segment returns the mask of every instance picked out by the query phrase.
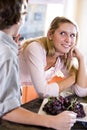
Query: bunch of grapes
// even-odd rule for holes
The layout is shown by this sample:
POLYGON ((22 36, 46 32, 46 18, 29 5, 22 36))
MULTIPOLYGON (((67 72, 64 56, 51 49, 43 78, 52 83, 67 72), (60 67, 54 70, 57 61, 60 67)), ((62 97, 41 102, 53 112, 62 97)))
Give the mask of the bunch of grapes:
POLYGON ((86 115, 83 108, 83 105, 78 102, 77 99, 73 99, 72 101, 69 97, 64 97, 60 96, 59 98, 55 97, 51 97, 49 98, 47 103, 44 105, 43 110, 44 111, 48 114, 52 115, 56 115, 64 111, 65 110, 73 111, 73 112, 77 113, 77 117, 80 118, 87 116, 86 115))

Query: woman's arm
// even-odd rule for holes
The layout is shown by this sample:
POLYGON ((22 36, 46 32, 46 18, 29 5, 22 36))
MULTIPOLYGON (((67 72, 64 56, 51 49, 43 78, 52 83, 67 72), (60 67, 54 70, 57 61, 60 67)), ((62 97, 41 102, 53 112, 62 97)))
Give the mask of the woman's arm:
POLYGON ((85 64, 84 59, 84 58, 83 56, 80 60, 79 58, 79 66, 77 76, 77 81, 76 81, 78 85, 84 88, 86 88, 87 86, 86 81, 87 83, 87 76, 85 64))
POLYGON ((75 48, 73 54, 74 52, 74 56, 78 59, 78 71, 76 81, 77 84, 83 88, 86 88, 87 86, 86 82, 87 78, 86 65, 85 64, 84 57, 81 53, 77 48, 75 48))
POLYGON ((75 77, 76 79, 75 73, 71 73, 69 77, 68 75, 68 77, 63 79, 62 81, 58 82, 59 88, 59 92, 61 92, 65 90, 71 86, 75 83, 75 77))
MULTIPOLYGON (((45 72, 46 60, 46 54, 45 50, 42 46, 41 47, 39 43, 34 42, 32 43, 28 46, 27 47, 24 52, 24 54, 26 62, 26 70, 27 68, 29 72, 29 76, 24 79, 27 80, 25 79, 29 80, 28 77, 30 76, 32 82, 39 96, 43 97, 54 96, 58 96, 59 94, 59 88, 57 84, 58 83, 54 83, 48 84, 47 79, 47 75, 48 75, 50 74, 45 72)), ((21 72, 23 75, 22 71, 21 72)), ((26 76, 25 73, 24 75, 26 76)))

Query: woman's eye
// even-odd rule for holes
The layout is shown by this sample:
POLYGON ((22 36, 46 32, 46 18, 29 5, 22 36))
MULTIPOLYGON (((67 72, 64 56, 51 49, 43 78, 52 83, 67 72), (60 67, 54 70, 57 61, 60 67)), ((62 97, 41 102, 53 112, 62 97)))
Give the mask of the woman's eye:
POLYGON ((59 34, 64 35, 65 35, 65 32, 62 32, 59 34))
POLYGON ((73 38, 77 36, 75 34, 71 34, 70 37, 73 38))

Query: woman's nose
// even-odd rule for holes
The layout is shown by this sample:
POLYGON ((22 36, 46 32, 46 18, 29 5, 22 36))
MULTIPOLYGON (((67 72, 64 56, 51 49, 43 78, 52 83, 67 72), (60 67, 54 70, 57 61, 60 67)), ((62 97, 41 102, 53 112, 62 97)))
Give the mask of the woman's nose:
POLYGON ((65 39, 66 42, 69 43, 71 42, 71 38, 68 34, 65 39))

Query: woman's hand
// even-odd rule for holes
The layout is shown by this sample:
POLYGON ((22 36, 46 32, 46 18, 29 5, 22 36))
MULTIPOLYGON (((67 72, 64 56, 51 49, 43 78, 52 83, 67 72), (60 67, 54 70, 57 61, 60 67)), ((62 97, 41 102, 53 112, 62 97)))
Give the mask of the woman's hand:
POLYGON ((87 81, 86 83, 87 79, 87 75, 86 64, 84 58, 84 57, 80 51, 79 52, 79 48, 78 50, 75 46, 73 49, 72 47, 71 54, 70 52, 71 57, 76 57, 78 61, 78 73, 75 74, 77 74, 76 77, 76 82, 79 86, 83 88, 87 88, 87 81))
POLYGON ((71 60, 74 56, 75 57, 79 60, 82 60, 83 59, 83 55, 82 54, 77 47, 73 47, 70 51, 68 56, 71 60))

